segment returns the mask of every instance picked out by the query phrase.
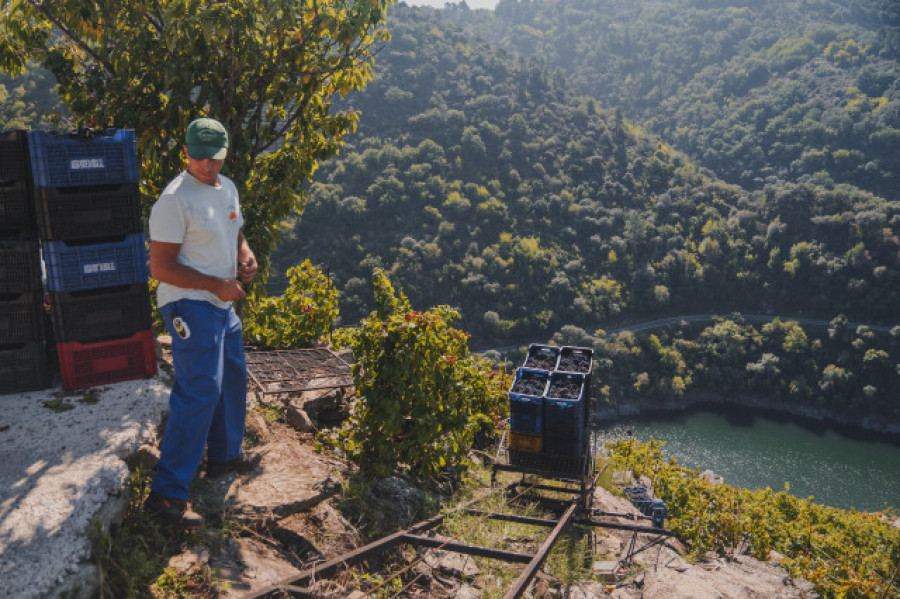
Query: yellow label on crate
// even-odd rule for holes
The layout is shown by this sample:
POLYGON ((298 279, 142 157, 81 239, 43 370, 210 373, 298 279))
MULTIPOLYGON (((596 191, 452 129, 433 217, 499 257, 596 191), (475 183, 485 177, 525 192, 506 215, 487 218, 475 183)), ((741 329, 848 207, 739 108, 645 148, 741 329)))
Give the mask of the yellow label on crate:
POLYGON ((513 450, 531 452, 541 452, 543 445, 543 435, 528 434, 524 433, 510 432, 508 438, 509 444, 509 448, 513 450))

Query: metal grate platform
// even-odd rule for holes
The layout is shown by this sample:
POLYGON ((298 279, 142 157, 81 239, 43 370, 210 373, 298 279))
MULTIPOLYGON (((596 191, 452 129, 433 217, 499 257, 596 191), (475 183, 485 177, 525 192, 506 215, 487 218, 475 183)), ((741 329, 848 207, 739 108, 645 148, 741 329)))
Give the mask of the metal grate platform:
POLYGON ((268 351, 246 351, 246 359, 248 375, 258 397, 262 401, 268 396, 293 393, 309 390, 348 387, 354 385, 349 364, 332 351, 324 348, 268 351))

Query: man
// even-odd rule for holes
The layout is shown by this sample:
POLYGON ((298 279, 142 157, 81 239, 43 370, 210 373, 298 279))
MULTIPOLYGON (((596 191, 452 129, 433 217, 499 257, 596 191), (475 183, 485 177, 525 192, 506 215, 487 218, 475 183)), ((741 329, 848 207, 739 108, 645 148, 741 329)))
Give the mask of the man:
POLYGON ((166 521, 188 528, 201 528, 205 521, 188 504, 189 485, 207 449, 207 477, 253 468, 241 451, 245 423, 247 378, 240 321, 231 303, 246 296, 240 282, 250 282, 257 273, 257 261, 242 233, 243 220, 237 191, 231 180, 220 174, 228 147, 228 135, 223 125, 214 119, 198 118, 189 124, 185 138, 186 170, 172 180, 154 205, 149 219, 151 276, 159 281, 157 303, 171 337, 175 379, 169 402, 170 409, 161 447, 161 456, 145 507, 166 521))

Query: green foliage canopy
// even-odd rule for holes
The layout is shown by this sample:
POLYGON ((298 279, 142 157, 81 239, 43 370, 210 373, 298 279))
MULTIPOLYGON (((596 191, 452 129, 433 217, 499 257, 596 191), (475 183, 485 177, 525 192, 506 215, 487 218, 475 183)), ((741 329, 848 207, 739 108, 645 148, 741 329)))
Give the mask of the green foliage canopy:
POLYGON ((34 0, 0 0, 0 70, 18 73, 30 62, 39 63, 57 78, 59 93, 77 123, 97 127, 130 127, 137 131, 142 198, 148 206, 182 165, 181 142, 187 123, 199 115, 221 119, 230 133, 231 147, 223 172, 236 181, 245 206, 246 232, 264 271, 277 240, 276 224, 303 205, 302 183, 314 172, 318 161, 336 154, 344 134, 355 127, 357 115, 335 110, 335 98, 362 88, 371 76, 373 45, 389 36, 380 28, 389 0, 239 0, 224 2, 209 0, 92 0, 57 0, 51 3, 34 0))

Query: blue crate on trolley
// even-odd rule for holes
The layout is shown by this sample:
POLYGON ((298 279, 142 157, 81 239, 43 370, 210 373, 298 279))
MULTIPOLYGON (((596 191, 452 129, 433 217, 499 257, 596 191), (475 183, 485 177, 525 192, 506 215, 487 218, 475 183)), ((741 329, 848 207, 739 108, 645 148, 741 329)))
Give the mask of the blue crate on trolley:
POLYGON ((33 180, 35 188, 104 185, 138 182, 138 175, 135 132, 129 129, 110 129, 97 132, 83 130, 76 134, 60 134, 34 131, 28 132, 28 144, 33 180))
POLYGON ((580 373, 552 372, 550 376, 544 400, 545 419, 544 426, 544 450, 549 453, 571 456, 582 456, 587 435, 586 428, 585 394, 586 376, 580 373))
POLYGON ((48 285, 50 292, 69 292, 147 282, 149 278, 146 251, 142 234, 132 234, 95 243, 55 241, 44 241, 43 248, 48 285))
POLYGON ((560 355, 557 367, 557 371, 581 373, 585 375, 584 405, 585 411, 585 422, 590 422, 591 418, 592 386, 593 356, 593 348, 570 346, 562 346, 560 349, 560 355))
POLYGON ((535 435, 543 435, 543 395, 549 380, 550 373, 543 370, 520 368, 517 371, 509 393, 510 409, 510 431, 535 435), (535 387, 529 390, 524 387, 535 387))

